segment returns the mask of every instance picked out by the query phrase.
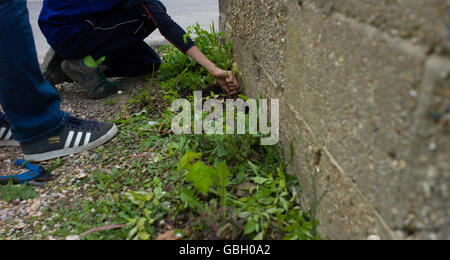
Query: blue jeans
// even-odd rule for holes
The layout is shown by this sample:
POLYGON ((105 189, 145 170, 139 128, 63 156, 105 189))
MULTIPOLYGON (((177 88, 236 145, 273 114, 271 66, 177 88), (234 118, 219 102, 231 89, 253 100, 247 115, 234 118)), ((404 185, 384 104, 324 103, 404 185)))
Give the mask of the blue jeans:
MULTIPOLYGON (((10 123, 14 139, 22 143, 33 143, 55 135, 63 129, 69 115, 60 109, 60 97, 58 93, 43 77, 41 73, 38 61, 26 4, 26 0, 0 0, 0 103, 10 123)), ((6 116, 2 113, 0 113, 0 120, 6 116)))

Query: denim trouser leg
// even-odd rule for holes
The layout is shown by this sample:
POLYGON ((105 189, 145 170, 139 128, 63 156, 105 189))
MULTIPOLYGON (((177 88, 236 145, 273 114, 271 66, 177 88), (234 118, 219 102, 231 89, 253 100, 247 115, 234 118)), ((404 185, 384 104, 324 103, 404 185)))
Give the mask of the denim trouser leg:
POLYGON ((18 141, 24 143, 32 143, 49 137, 57 133, 63 128, 68 117, 68 114, 60 110, 60 98, 58 92, 43 78, 39 66, 29 19, 28 11, 26 5, 26 0, 0 0, 0 102, 10 122, 14 138, 18 141))

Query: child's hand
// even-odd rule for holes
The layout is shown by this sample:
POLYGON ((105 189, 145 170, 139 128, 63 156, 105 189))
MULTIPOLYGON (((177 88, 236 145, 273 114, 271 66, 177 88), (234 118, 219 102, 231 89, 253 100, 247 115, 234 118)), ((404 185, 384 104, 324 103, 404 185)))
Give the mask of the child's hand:
POLYGON ((196 61, 208 71, 217 81, 221 86, 227 93, 229 95, 235 95, 239 93, 239 84, 236 78, 231 71, 225 71, 219 68, 206 57, 197 46, 193 46, 185 53, 190 57, 196 61))
POLYGON ((236 78, 231 71, 226 71, 219 69, 216 70, 216 71, 212 73, 212 75, 226 92, 227 92, 228 95, 235 95, 239 93, 239 84, 236 78))

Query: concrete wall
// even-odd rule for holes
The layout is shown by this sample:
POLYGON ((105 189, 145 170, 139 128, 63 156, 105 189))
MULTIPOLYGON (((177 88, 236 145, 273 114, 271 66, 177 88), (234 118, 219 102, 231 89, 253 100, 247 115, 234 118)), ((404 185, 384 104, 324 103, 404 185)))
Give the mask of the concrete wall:
POLYGON ((322 236, 332 239, 364 239, 371 235, 379 235, 384 239, 450 239, 450 52, 450 0, 440 0, 220 0, 221 26, 234 45, 234 56, 244 74, 243 85, 248 96, 257 96, 261 93, 267 98, 279 98, 281 106, 281 131, 282 143, 288 152, 290 141, 295 140, 296 158, 290 170, 298 175, 303 186, 302 203, 305 208, 316 210, 322 236))

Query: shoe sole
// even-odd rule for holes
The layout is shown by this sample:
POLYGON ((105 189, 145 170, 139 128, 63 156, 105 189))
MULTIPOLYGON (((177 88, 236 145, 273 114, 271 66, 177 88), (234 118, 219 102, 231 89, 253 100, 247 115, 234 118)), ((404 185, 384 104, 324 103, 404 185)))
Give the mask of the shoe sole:
POLYGON ((66 156, 78 154, 82 152, 91 150, 105 144, 111 140, 116 136, 118 132, 118 128, 114 125, 107 133, 98 139, 91 143, 87 145, 78 147, 70 148, 66 148, 59 150, 49 152, 40 154, 24 155, 25 160, 29 161, 38 162, 46 161, 66 156))
POLYGON ((20 146, 20 143, 14 140, 1 140, 0 143, 0 147, 11 146, 16 147, 20 146))

